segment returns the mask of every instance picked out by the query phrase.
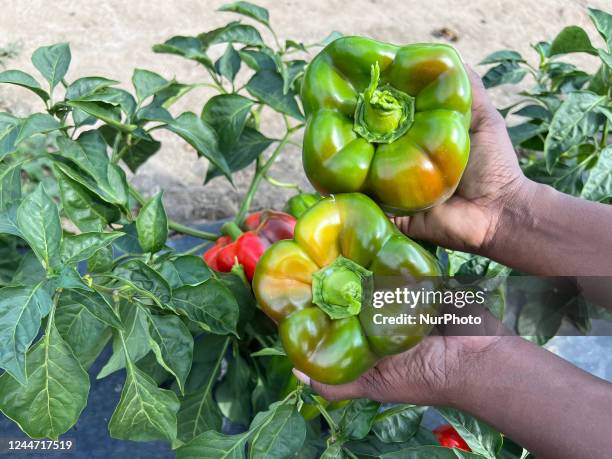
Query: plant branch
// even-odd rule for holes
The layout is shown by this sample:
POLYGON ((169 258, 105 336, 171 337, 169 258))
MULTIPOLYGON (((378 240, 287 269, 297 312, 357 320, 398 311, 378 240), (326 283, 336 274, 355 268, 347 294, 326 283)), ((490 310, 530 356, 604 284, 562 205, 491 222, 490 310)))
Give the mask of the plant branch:
POLYGON ((268 160, 260 167, 256 167, 256 170, 241 206, 234 220, 235 223, 240 226, 243 222, 251 206, 255 194, 262 180, 265 176, 278 155, 289 141, 290 135, 303 125, 299 125, 292 128, 288 128, 285 134, 277 146, 268 160))

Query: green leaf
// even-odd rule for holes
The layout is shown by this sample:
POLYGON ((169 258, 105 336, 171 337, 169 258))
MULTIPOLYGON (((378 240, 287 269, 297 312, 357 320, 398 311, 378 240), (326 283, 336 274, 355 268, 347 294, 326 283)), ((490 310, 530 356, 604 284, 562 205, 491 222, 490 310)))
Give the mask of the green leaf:
POLYGON ((295 41, 296 40, 286 40, 285 43, 285 49, 289 50, 290 49, 294 49, 305 52, 308 52, 307 49, 303 43, 295 41))
POLYGON ((217 73, 225 77, 228 81, 233 82, 240 69, 241 61, 240 56, 230 43, 227 47, 223 55, 216 61, 214 66, 217 73))
POLYGON ((177 430, 177 423, 176 414, 179 408, 179 404, 176 394, 171 391, 158 388, 154 380, 140 370, 134 364, 129 364, 127 368, 127 377, 121 394, 121 398, 109 422, 109 429, 111 437, 122 440, 141 441, 166 440, 172 442, 176 440, 177 430))
POLYGON ((163 191, 154 196, 143 206, 138 215, 136 222, 139 243, 145 252, 155 253, 161 250, 165 245, 168 235, 168 219, 163 205, 162 198, 163 191))
POLYGON ((145 298, 152 299, 162 308, 171 308, 171 305, 168 304, 171 298, 171 290, 168 283, 157 270, 148 265, 139 259, 132 259, 120 264, 114 269, 113 274, 126 283, 139 291, 145 298))
MULTIPOLYGON (((122 327, 125 331, 125 343, 132 362, 136 362, 145 356, 151 350, 150 343, 150 339, 145 312, 139 307, 132 304, 122 304, 120 310, 122 327)), ((121 340, 122 339, 118 331, 113 338, 113 353, 107 362, 97 375, 97 379, 102 379, 111 374, 130 365, 126 362, 124 349, 121 340)))
POLYGON ((258 413, 251 423, 250 432, 256 432, 250 440, 249 459, 281 459, 290 457, 301 449, 306 437, 306 424, 303 417, 299 413, 295 405, 273 404, 268 411, 258 413))
POLYGON ((174 259, 164 261, 159 272, 168 283, 173 290, 183 286, 188 285, 194 286, 202 283, 207 280, 212 276, 212 272, 201 257, 193 255, 183 255, 174 259))
POLYGON ((65 342, 69 345, 78 361, 87 370, 94 363, 108 342, 111 336, 111 329, 104 323, 91 314, 88 309, 81 304, 77 303, 72 303, 67 299, 61 298, 55 314, 55 326, 65 342))
POLYGON ((574 146, 581 144, 585 138, 591 136, 598 130, 602 116, 594 110, 604 102, 605 97, 585 91, 570 93, 554 114, 550 124, 549 131, 544 144, 544 151, 548 171, 550 172, 560 156, 574 146))
POLYGON ((550 112, 544 107, 540 105, 527 105, 516 111, 512 114, 524 117, 531 118, 539 120, 549 121, 552 116, 550 112))
POLYGON ((61 43, 53 45, 39 48, 32 54, 32 63, 41 74, 49 83, 51 92, 62 80, 66 74, 71 60, 71 53, 68 43, 61 43))
POLYGON ((9 163, 0 163, 0 210, 6 209, 12 204, 18 202, 21 198, 21 166, 26 160, 9 163))
POLYGON ((79 289, 70 289, 62 292, 60 299, 60 304, 74 304, 79 305, 85 309, 99 321, 116 329, 123 329, 123 325, 121 321, 105 298, 97 292, 79 289))
POLYGON ((297 103, 293 94, 285 94, 283 90, 284 86, 284 82, 282 76, 277 72, 269 70, 260 70, 248 82, 246 88, 249 93, 278 112, 286 114, 298 120, 302 121, 304 118, 297 103))
POLYGON ((14 144, 18 144, 24 140, 29 138, 35 134, 51 132, 57 130, 61 127, 59 122, 55 118, 50 115, 41 113, 35 113, 22 121, 17 137, 14 144))
POLYGON ((227 459, 243 459, 245 456, 245 446, 249 433, 247 432, 241 434, 231 435, 226 435, 212 430, 203 433, 185 445, 177 449, 177 459, 199 459, 204 458, 227 459))
POLYGON ((161 143, 151 137, 149 140, 141 140, 137 143, 129 148, 127 153, 122 158, 123 162, 128 166, 131 171, 135 173, 139 167, 143 164, 152 156, 159 151, 161 147, 161 143))
POLYGON ((52 301, 45 289, 41 288, 42 283, 24 287, 5 287, 0 289, 0 368, 4 369, 22 385, 26 385, 26 352, 39 332, 41 321, 49 312, 52 306, 52 301))
POLYGON ((237 94, 222 94, 211 97, 204 107, 201 115, 204 122, 213 127, 217 133, 219 141, 219 147, 227 158, 237 142, 245 126, 247 118, 254 103, 252 100, 237 94))
POLYGON ((598 55, 596 49, 593 47, 587 34, 580 26, 568 26, 563 29, 552 42, 549 54, 551 56, 570 53, 582 52, 594 55, 598 55))
POLYGON ((133 132, 138 126, 131 124, 122 124, 120 114, 115 110, 115 106, 111 104, 100 102, 95 102, 76 100, 71 100, 66 103, 73 108, 77 108, 94 117, 123 132, 133 132))
MULTIPOLYGON (((47 274, 37 257, 30 250, 24 254, 22 256, 18 266, 11 281, 12 286, 32 285, 42 283, 47 279, 47 274)), ((49 288, 45 288, 46 292, 50 292, 49 288)))
POLYGON ((346 438, 357 439, 362 439, 370 432, 377 413, 380 407, 380 403, 365 399, 353 400, 344 407, 338 425, 340 431, 346 438))
POLYGON ((125 234, 125 236, 117 240, 114 245, 118 249, 126 253, 133 254, 141 254, 144 252, 140 246, 137 236, 137 232, 135 223, 131 223, 126 225, 123 225, 122 230, 125 234))
MULTIPOLYGON (((72 174, 71 179, 76 180, 91 191, 97 194, 108 203, 126 207, 128 199, 128 188, 125 173, 119 166, 110 162, 107 153, 107 145, 99 131, 91 130, 81 134, 77 142, 63 137, 58 139, 58 144, 62 156, 68 159, 88 174, 89 177, 78 174, 72 174)), ((70 170, 58 165, 64 173, 70 175, 70 170)))
POLYGON ((215 394, 215 398, 223 415, 233 421, 247 426, 251 418, 251 413, 250 404, 252 388, 251 380, 252 376, 250 368, 246 361, 236 352, 233 359, 229 361, 227 371, 222 381, 217 388, 215 394))
POLYGON ((196 149, 199 155, 206 157, 209 161, 221 170, 228 178, 231 182, 231 173, 225 159, 220 151, 216 135, 212 128, 193 113, 186 112, 164 127, 180 136, 196 149))
POLYGON ((508 62, 525 62, 521 54, 515 51, 511 50, 501 50, 492 53, 483 59, 478 65, 486 65, 495 63, 508 62))
MULTIPOLYGON (((120 109, 125 114, 128 119, 132 119, 137 106, 136 102, 131 94, 123 89, 111 87, 106 87, 82 96, 78 99, 76 99, 72 102, 97 102, 120 109)), ((118 112, 117 116, 121 116, 118 112)))
POLYGON ((612 50, 612 14, 593 8, 589 8, 589 15, 593 23, 596 27, 601 36, 603 37, 607 44, 609 50, 612 50))
POLYGON ((72 179, 62 171, 67 170, 66 166, 61 166, 57 164, 52 168, 59 185, 62 205, 64 211, 75 225, 82 231, 90 232, 101 231, 104 227, 120 218, 120 212, 118 208, 103 201, 80 184, 72 179))
POLYGON ((114 255, 113 246, 108 246, 108 247, 101 249, 92 255, 87 261, 87 271, 90 273, 105 273, 111 270, 113 266, 114 255))
POLYGON ((539 134, 544 133, 548 130, 548 126, 545 124, 536 124, 529 122, 512 126, 507 128, 509 136, 513 145, 515 147, 539 134))
POLYGON ((607 67, 608 69, 612 69, 612 53, 606 51, 602 49, 598 49, 598 54, 602 61, 607 67))
POLYGON ((267 347, 260 350, 251 354, 252 357, 278 356, 285 356, 287 355, 285 351, 281 349, 275 348, 271 348, 267 347))
POLYGON ((178 413, 178 438, 184 442, 189 442, 203 432, 210 431, 220 431, 222 428, 222 415, 217 404, 213 399, 211 391, 203 391, 189 394, 181 399, 181 407, 178 413))
POLYGON ((56 440, 76 423, 87 402, 90 384, 88 375, 76 359, 70 348, 62 338, 55 326, 51 324, 46 335, 28 352, 27 363, 28 383, 24 386, 8 374, 0 375, 0 408, 4 414, 16 422, 23 431, 31 438, 48 438, 56 440))
POLYGON ((46 193, 40 184, 35 191, 25 197, 17 210, 17 225, 22 236, 28 243, 43 265, 46 270, 57 268, 61 262, 60 249, 62 237, 62 230, 58 210, 56 204, 46 193))
POLYGON ((585 199, 601 202, 612 197, 612 145, 609 145, 600 152, 595 166, 590 170, 588 178, 583 188, 580 196, 585 199))
POLYGON ((249 25, 242 24, 238 21, 233 21, 222 27, 199 35, 198 38, 205 49, 215 44, 224 43, 241 43, 250 46, 264 46, 264 43, 257 29, 249 25))
POLYGON ((137 68, 134 71, 132 78, 132 82, 136 91, 137 98, 139 102, 149 97, 154 95, 168 86, 170 82, 158 74, 151 71, 137 68))
POLYGON ((179 317, 173 315, 159 316, 151 314, 147 314, 149 326, 150 344, 153 351, 159 364, 176 378, 181 393, 184 392, 185 383, 191 369, 193 354, 193 338, 189 330, 179 317))
POLYGON ((49 98, 49 94, 41 88, 40 84, 29 74, 19 70, 8 70, 0 73, 0 83, 14 84, 31 90, 41 98, 45 103, 49 98))
POLYGON ((238 51, 239 54, 243 62, 252 69, 256 71, 267 70, 276 71, 277 67, 275 60, 270 56, 270 54, 261 50, 249 50, 247 49, 238 51))
MULTIPOLYGON (((137 117, 139 121, 156 121, 166 123, 171 123, 175 120, 172 116, 165 108, 151 105, 149 105, 137 111, 137 117)), ((148 135, 145 131, 145 139, 148 135)))
POLYGON ((50 115, 40 113, 34 114, 24 119, 17 118, 5 113, 0 113, 0 160, 6 155, 16 151, 18 144, 36 134, 54 131, 60 128, 60 124, 50 115))
POLYGON ((14 152, 16 148, 16 141, 21 124, 21 120, 7 113, 0 113, 0 159, 1 159, 8 154, 14 152))
POLYGON ((492 459, 496 458, 497 452, 501 449, 503 441, 502 435, 486 424, 471 416, 460 411, 448 408, 437 408, 438 412, 451 424, 468 445, 473 452, 492 459))
POLYGON ((377 457, 381 459, 482 459, 483 455, 468 452, 455 448, 449 448, 438 446, 426 445, 428 446, 410 447, 388 453, 384 453, 377 457))
POLYGON ((212 278, 196 286, 184 286, 174 291, 172 301, 174 308, 207 331, 218 334, 236 334, 236 328, 239 316, 238 305, 230 290, 217 280, 212 278))
MULTIPOLYGON (((272 144, 275 140, 265 136, 255 129, 246 126, 232 150, 226 153, 226 160, 231 171, 234 172, 241 170, 247 167, 272 144)), ((212 165, 207 169, 206 183, 222 174, 219 169, 212 165)))
POLYGON ((283 88, 283 93, 288 95, 290 89, 294 87, 296 81, 300 79, 303 75, 307 62, 303 60, 293 60, 286 63, 285 71, 284 71, 282 76, 284 81, 283 88))
POLYGON ((18 207, 17 203, 13 203, 6 208, 0 212, 0 234, 9 234, 21 237, 21 233, 17 225, 17 211, 18 207))
POLYGON ((505 61, 489 69, 486 74, 481 78, 486 89, 505 84, 515 84, 520 82, 528 72, 516 62, 512 61, 505 61))
POLYGON ((212 62, 206 53, 205 48, 200 40, 196 37, 176 36, 171 38, 162 44, 158 44, 153 47, 153 51, 156 53, 161 53, 178 55, 195 61, 212 70, 213 66, 212 62))
POLYGON ((125 233, 115 232, 108 233, 94 232, 88 232, 75 235, 68 235, 63 238, 61 249, 62 262, 65 264, 77 263, 87 259, 94 255, 99 250, 110 245, 116 239, 123 236, 125 233))
POLYGON ((417 433, 424 413, 428 407, 424 407, 409 405, 397 405, 377 415, 372 425, 372 429, 376 436, 382 441, 387 443, 396 442, 403 442, 407 441, 417 433))
POLYGON ((246 1, 238 1, 232 3, 221 6, 217 11, 225 11, 237 13, 251 18, 269 27, 269 13, 267 9, 246 1))
POLYGON ((178 414, 178 438, 184 442, 188 442, 207 430, 221 430, 222 422, 222 415, 217 404, 213 399, 213 391, 228 345, 230 338, 213 335, 207 335, 198 340, 194 348, 194 360, 191 372, 185 387, 188 394, 181 398, 181 407, 178 414))
POLYGON ((89 96, 102 89, 118 84, 120 82, 102 77, 92 76, 94 77, 85 77, 77 79, 66 88, 66 97, 67 101, 89 96))

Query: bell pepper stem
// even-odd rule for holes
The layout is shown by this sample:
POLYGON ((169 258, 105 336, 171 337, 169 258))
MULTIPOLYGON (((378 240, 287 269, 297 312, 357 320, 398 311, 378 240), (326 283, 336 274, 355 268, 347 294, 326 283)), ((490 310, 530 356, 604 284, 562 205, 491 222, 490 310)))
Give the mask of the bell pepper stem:
POLYGON ((238 239, 243 232, 240 228, 235 222, 231 221, 224 223, 222 227, 221 228, 221 232, 224 234, 229 236, 234 240, 238 239))
POLYGON ((413 97, 387 84, 379 86, 380 80, 380 69, 377 61, 371 67, 371 76, 369 85, 359 96, 355 111, 354 122, 354 131, 370 142, 377 143, 391 143, 407 131, 413 122, 415 101, 413 97))
POLYGON ((373 288, 373 276, 371 272, 347 258, 340 256, 331 264, 314 273, 312 277, 312 301, 332 319, 340 319, 358 315, 364 302, 369 301, 373 288))

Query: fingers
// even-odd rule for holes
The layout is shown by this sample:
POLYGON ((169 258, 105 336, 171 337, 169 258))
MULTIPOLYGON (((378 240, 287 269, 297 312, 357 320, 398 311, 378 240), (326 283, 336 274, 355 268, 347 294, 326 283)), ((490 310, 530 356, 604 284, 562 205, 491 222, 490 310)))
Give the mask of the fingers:
POLYGON ((310 379, 307 375, 296 369, 293 369, 293 372, 296 377, 306 385, 310 385, 312 389, 328 401, 335 401, 353 399, 363 398, 367 396, 364 386, 360 378, 350 383, 339 385, 329 385, 320 383, 310 379))
POLYGON ((468 76, 470 80, 472 88, 472 119, 471 128, 473 132, 480 130, 484 126, 493 126, 503 125, 503 119, 494 106, 484 87, 483 83, 479 75, 470 67, 466 66, 468 76))

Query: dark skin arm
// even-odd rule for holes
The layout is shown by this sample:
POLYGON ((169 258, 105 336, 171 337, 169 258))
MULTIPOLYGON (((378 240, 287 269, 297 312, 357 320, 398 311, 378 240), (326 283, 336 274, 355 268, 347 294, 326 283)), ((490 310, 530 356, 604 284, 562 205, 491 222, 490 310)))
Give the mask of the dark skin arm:
MULTIPOLYGON (((327 399, 369 398, 374 400, 454 407, 473 414, 501 431, 539 457, 560 459, 607 457, 612 449, 612 384, 587 373, 549 352, 519 337, 509 336, 430 336, 410 351, 384 359, 374 368, 352 383, 337 386, 323 385, 298 372, 297 376, 327 399)), ((612 275, 612 207, 580 200, 528 180, 522 173, 502 119, 489 100, 478 76, 471 72, 474 99, 471 135, 472 145, 470 161, 456 194, 445 203, 425 213, 396 219, 396 223, 407 235, 453 249, 481 254, 522 271, 538 275, 597 276, 612 275)))

